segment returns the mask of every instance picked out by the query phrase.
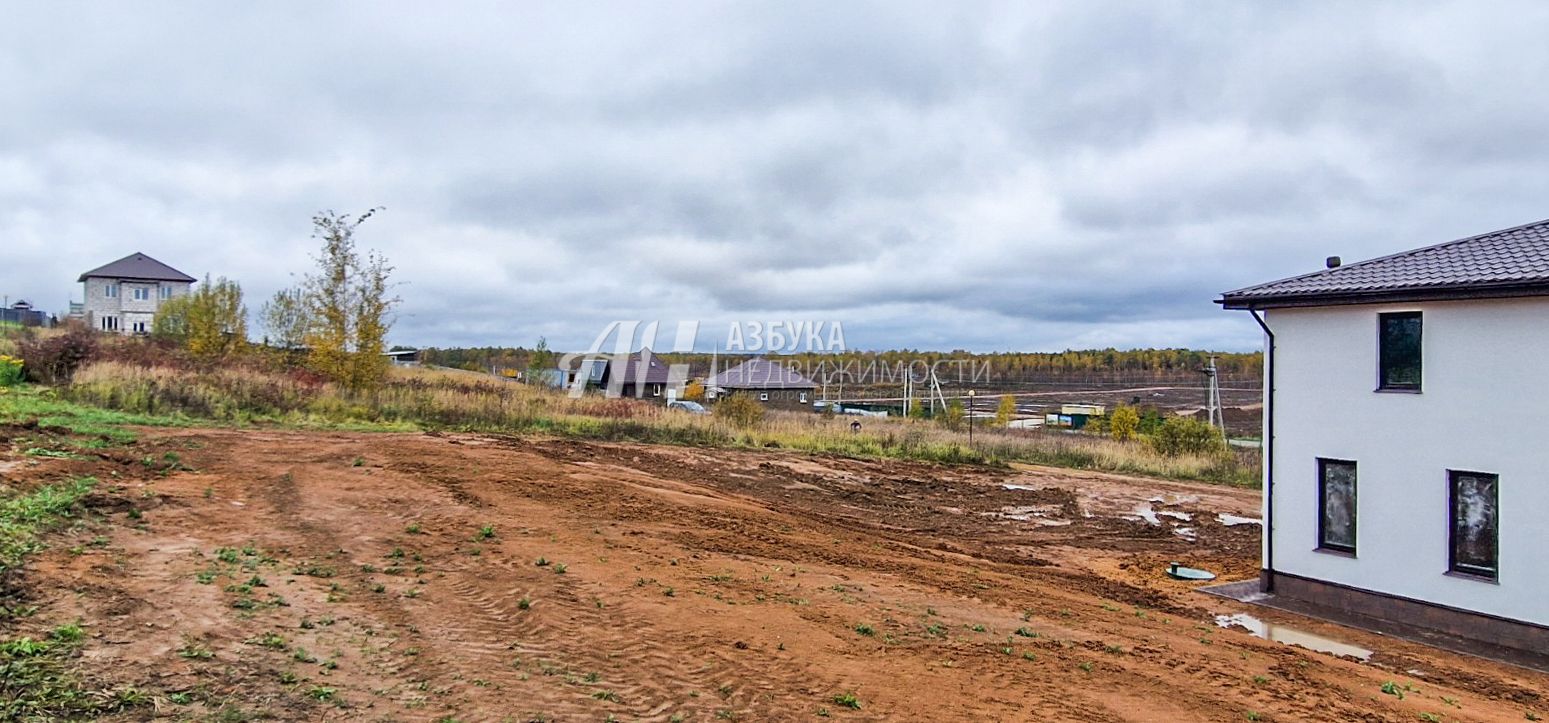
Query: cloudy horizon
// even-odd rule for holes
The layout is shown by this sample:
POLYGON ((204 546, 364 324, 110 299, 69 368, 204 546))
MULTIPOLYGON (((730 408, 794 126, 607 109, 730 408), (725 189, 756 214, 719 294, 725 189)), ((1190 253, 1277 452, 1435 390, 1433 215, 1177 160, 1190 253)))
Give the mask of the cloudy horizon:
POLYGON ((557 349, 582 349, 611 320, 699 320, 709 330, 737 321, 841 321, 849 347, 1031 351, 1113 347, 1259 348, 1257 325, 1212 303, 1222 291, 1318 269, 1329 254, 1352 261, 1549 218, 1546 73, 1549 5, 1436 3, 908 4, 450 4, 430 13, 422 4, 8 3, 0 44, 0 294, 58 312, 80 297, 79 273, 139 251, 192 275, 240 280, 251 311, 310 267, 312 214, 385 207, 356 238, 391 259, 403 301, 391 342, 419 346, 529 346, 542 335, 557 349))

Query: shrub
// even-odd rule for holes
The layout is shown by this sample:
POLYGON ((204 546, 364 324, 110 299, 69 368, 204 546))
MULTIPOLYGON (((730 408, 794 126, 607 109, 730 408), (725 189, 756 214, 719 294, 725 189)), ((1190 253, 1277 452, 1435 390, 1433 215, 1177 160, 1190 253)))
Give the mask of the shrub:
POLYGON ((749 396, 744 394, 734 394, 720 400, 714 407, 714 416, 718 419, 725 421, 741 429, 748 429, 758 425, 764 418, 765 410, 760 404, 749 396))
POLYGON ((23 363, 21 359, 0 353, 0 387, 12 386, 21 382, 23 378, 23 363))
POLYGON ((1135 438, 1140 426, 1140 416, 1133 407, 1125 406, 1119 406, 1113 413, 1109 422, 1110 435, 1116 440, 1125 441, 1135 438))
POLYGON ((20 341, 19 348, 27 375, 35 381, 47 384, 56 384, 68 381, 80 366, 94 357, 98 348, 98 341, 94 332, 83 326, 76 325, 69 328, 65 333, 46 336, 25 338, 20 341))
POLYGON ((947 406, 942 416, 937 419, 946 429, 953 431, 957 431, 963 427, 966 416, 964 406, 962 400, 954 399, 947 403, 947 406))
POLYGON ((1169 457, 1177 457, 1183 455, 1202 455, 1220 452, 1224 447, 1224 442, 1219 431, 1204 422, 1195 419, 1183 417, 1175 417, 1166 420, 1149 440, 1152 447, 1157 453, 1169 457))

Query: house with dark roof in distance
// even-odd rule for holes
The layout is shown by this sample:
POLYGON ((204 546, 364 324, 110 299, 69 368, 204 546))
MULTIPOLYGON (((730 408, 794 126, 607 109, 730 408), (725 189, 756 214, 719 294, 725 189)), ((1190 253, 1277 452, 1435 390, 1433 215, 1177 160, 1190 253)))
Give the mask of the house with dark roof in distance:
POLYGON ((602 389, 606 389, 610 396, 632 396, 643 399, 677 399, 683 397, 683 387, 688 384, 688 371, 685 367, 672 374, 672 365, 662 359, 647 347, 630 355, 605 355, 606 363, 593 383, 602 389))
POLYGON ((1549 220, 1345 265, 1332 256, 1324 270, 1223 293, 1223 308, 1248 311, 1263 329, 1266 342, 1263 550, 1259 591, 1284 604, 1395 623, 1540 653, 1549 649, 1549 582, 1540 556, 1549 548, 1549 457, 1541 438, 1549 394, 1549 220))
POLYGON ((99 330, 127 334, 143 334, 151 331, 156 313, 162 303, 189 293, 194 278, 142 253, 135 253, 103 266, 82 273, 77 281, 84 283, 84 300, 81 313, 86 325, 99 330))
POLYGON ((795 408, 803 408, 811 403, 816 384, 795 370, 780 363, 760 357, 748 360, 710 377, 706 383, 706 394, 708 399, 714 399, 732 394, 742 393, 768 405, 795 408))

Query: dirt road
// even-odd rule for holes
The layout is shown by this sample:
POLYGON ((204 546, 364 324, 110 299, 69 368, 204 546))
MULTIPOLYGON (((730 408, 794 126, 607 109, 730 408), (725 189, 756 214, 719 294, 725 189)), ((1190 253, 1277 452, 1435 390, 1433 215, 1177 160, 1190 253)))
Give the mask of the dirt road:
POLYGON ((1165 577, 1161 568, 1174 559, 1242 578, 1255 574, 1258 536, 1256 492, 1041 468, 1007 470, 838 459, 771 451, 731 451, 489 437, 210 430, 145 430, 138 445, 91 460, 26 460, 12 449, 5 477, 24 486, 84 473, 100 477, 95 524, 60 535, 32 564, 24 583, 40 612, 20 629, 79 618, 90 637, 81 664, 91 677, 189 697, 186 705, 159 699, 162 716, 267 716, 287 720, 811 720, 1335 720, 1520 720, 1548 713, 1549 679, 1534 673, 1303 619, 1279 619, 1377 652, 1366 663, 1261 640, 1215 624, 1215 615, 1245 610, 1165 577), (181 470, 157 469, 169 452, 181 470))

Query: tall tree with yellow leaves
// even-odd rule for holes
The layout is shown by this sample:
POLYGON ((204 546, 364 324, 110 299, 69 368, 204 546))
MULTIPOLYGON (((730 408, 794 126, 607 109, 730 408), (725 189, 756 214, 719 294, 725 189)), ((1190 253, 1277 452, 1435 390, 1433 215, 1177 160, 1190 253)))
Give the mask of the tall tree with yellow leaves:
POLYGON ((1013 420, 1017 412, 1017 406, 1015 398, 1011 393, 1001 395, 995 418, 995 423, 997 427, 1008 427, 1013 420))
POLYGON ((306 302, 308 363, 314 370, 355 391, 367 390, 381 383, 390 363, 384 356, 386 336, 392 325, 391 310, 399 300, 392 296, 389 278, 392 268, 383 256, 372 251, 363 259, 355 248, 354 235, 356 229, 381 209, 372 209, 353 219, 328 210, 313 217, 314 237, 322 240, 323 248, 316 258, 317 271, 305 279, 302 291, 306 302))

